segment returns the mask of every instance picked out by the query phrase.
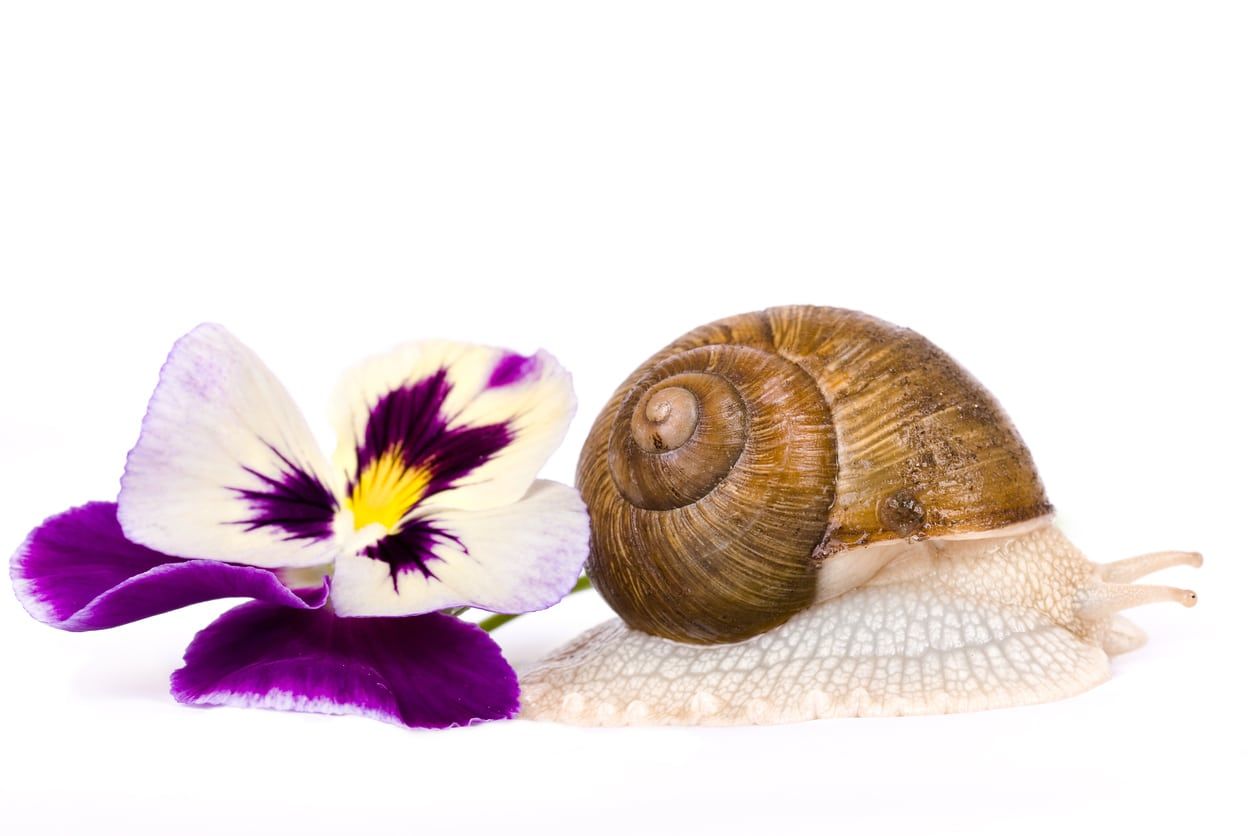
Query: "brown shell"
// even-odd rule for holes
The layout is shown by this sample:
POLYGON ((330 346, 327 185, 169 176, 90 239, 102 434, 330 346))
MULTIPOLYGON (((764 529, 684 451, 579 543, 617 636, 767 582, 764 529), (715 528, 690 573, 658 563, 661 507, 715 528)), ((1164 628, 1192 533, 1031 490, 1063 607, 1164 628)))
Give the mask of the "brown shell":
POLYGON ((1028 450, 995 399, 960 366, 921 335, 855 311, 796 305, 736 316, 695 329, 652 356, 621 385, 596 420, 581 454, 576 480, 592 518, 592 548, 587 570, 594 585, 631 627, 676 640, 703 643, 738 641, 778 625, 813 601, 818 563, 854 546, 906 538, 917 539, 988 531, 1052 512, 1028 450), (691 437, 675 450, 690 428, 644 450, 639 442, 659 437, 641 423, 650 399, 681 384, 694 389, 699 405, 691 437))

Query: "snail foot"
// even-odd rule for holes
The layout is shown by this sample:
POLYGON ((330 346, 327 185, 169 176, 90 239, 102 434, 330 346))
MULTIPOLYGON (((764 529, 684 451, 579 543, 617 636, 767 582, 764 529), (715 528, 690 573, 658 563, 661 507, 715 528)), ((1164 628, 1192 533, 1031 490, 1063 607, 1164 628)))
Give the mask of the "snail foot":
POLYGON ((737 644, 689 645, 635 631, 616 618, 594 628, 522 676, 522 717, 582 725, 731 725, 770 724, 839 717, 919 715, 977 710, 1042 702, 1077 694, 1109 678, 1107 653, 1038 613, 994 603, 918 579, 863 588, 807 609, 780 627, 737 644))

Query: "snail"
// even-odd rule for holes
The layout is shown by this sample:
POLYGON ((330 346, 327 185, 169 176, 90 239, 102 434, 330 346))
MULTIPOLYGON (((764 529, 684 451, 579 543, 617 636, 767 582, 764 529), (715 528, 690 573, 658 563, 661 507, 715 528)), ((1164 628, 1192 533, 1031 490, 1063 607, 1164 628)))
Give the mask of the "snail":
POLYGON ((1109 678, 1109 657, 1138 648, 1147 636, 1118 612, 1156 601, 1197 602, 1193 591, 1131 583, 1150 572, 1176 565, 1202 565, 1196 552, 1160 552, 1104 564, 1091 563, 1059 530, 1031 455, 998 401, 952 358, 915 332, 848 309, 793 306, 730 317, 695 329, 659 351, 628 377, 596 419, 579 459, 576 482, 592 519, 589 580, 619 617, 594 628, 539 663, 523 677, 523 716, 587 725, 776 723, 824 717, 942 713, 1034 703, 1077 694, 1109 678))

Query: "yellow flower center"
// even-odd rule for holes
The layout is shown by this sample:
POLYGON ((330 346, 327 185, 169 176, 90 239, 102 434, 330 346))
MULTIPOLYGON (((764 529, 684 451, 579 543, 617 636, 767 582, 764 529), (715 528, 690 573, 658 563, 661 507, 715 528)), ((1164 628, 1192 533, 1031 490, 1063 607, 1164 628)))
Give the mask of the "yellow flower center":
POLYGON ((428 468, 407 466, 399 448, 393 448, 373 462, 361 472, 347 503, 353 515, 355 529, 359 530, 375 523, 381 523, 391 533, 400 521, 422 498, 432 479, 432 473, 428 468))

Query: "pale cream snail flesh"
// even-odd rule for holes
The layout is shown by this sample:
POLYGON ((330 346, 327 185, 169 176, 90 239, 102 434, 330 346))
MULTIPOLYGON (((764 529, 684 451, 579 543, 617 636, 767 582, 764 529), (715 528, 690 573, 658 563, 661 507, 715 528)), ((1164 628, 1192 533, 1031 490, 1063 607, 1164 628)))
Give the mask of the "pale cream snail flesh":
POLYGON ((1194 592, 1131 582, 1169 566, 1202 564, 1196 552, 1162 552, 1105 564, 1090 563, 1058 530, 1029 452, 996 400, 958 364, 920 335, 858 312, 822 307, 783 307, 721 320, 688 333, 650 358, 620 386, 596 421, 581 454, 577 482, 593 521, 588 576, 620 618, 591 629, 523 676, 523 717, 590 725, 776 723, 828 717, 946 713, 1042 702, 1079 693, 1109 678, 1109 657, 1141 646, 1146 635, 1118 612, 1158 600, 1193 606, 1194 592))

